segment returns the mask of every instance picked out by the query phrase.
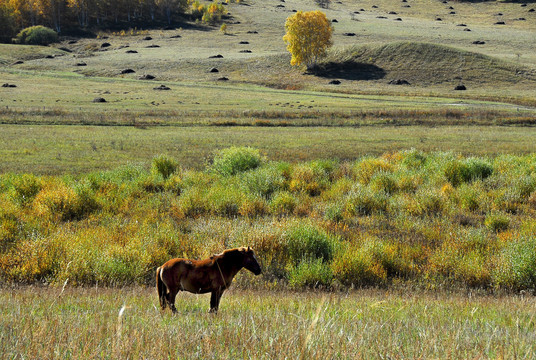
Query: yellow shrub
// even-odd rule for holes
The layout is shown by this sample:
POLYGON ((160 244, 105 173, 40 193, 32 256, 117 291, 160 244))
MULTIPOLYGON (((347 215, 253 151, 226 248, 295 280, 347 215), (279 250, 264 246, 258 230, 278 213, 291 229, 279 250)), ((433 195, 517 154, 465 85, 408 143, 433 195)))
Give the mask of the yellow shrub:
POLYGON ((430 270, 431 274, 436 275, 463 283, 470 286, 476 286, 485 287, 490 285, 491 281, 491 268, 490 264, 491 254, 495 252, 493 246, 495 245, 488 242, 490 241, 482 235, 468 233, 457 234, 446 240, 442 244, 430 257, 429 262, 430 270))
POLYGON ((368 184, 374 175, 379 172, 383 172, 388 173, 394 171, 393 167, 387 160, 378 158, 365 158, 356 164, 353 171, 355 176, 356 180, 363 184, 368 184))
POLYGON ((0 196, 0 250, 3 250, 7 245, 16 240, 19 228, 19 216, 16 205, 6 197, 0 196))
POLYGON ((254 198, 245 198, 239 208, 239 215, 251 218, 264 215, 268 212, 267 203, 261 198, 254 197, 254 198))
POLYGON ((350 245, 344 252, 340 253, 333 259, 332 266, 332 270, 334 278, 344 285, 348 286, 353 285, 357 286, 368 285, 378 285, 384 283, 387 277, 387 271, 371 252, 367 251, 363 248, 359 248, 354 245, 350 245))
POLYGON ((52 218, 54 220, 69 220, 75 217, 77 211, 79 200, 75 191, 71 188, 61 184, 54 186, 49 186, 38 193, 34 200, 34 209, 39 216, 48 217, 52 218))

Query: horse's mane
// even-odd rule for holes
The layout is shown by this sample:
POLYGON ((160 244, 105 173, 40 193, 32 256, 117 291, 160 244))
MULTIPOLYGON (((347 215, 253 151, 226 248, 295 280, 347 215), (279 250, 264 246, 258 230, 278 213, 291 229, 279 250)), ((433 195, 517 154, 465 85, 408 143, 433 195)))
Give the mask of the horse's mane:
POLYGON ((210 258, 210 259, 221 258, 230 253, 243 252, 245 252, 249 249, 245 247, 240 247, 238 248, 228 249, 223 251, 222 253, 217 254, 213 254, 210 258))

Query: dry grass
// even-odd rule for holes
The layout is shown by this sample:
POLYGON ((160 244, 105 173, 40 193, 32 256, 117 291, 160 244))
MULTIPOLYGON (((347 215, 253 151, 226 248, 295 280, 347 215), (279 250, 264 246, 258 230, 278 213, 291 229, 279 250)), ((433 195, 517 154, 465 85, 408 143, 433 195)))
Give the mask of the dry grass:
POLYGON ((131 358, 173 359, 179 358, 258 359, 306 358, 311 359, 340 358, 344 359, 463 358, 515 358, 532 359, 535 351, 534 318, 535 301, 532 297, 514 296, 480 296, 371 290, 342 293, 295 293, 275 291, 231 290, 224 295, 219 315, 208 314, 208 297, 180 294, 177 301, 178 315, 159 312, 155 290, 151 288, 125 288, 113 289, 91 288, 54 288, 24 287, 11 289, 4 288, 0 294, 0 308, 3 315, 0 321, 0 352, 3 359, 20 358, 39 359, 56 358, 74 359, 131 358))
MULTIPOLYGON (((222 76, 228 77, 231 83, 252 83, 293 89, 308 88, 332 92, 334 88, 321 79, 304 75, 300 69, 291 69, 283 40, 285 19, 295 10, 310 10, 316 8, 315 3, 296 0, 287 1, 284 8, 275 8, 282 4, 277 0, 248 1, 246 6, 242 4, 228 4, 228 9, 232 16, 228 24, 228 35, 221 34, 217 27, 197 28, 193 27, 166 31, 150 30, 152 41, 142 41, 143 36, 111 36, 106 41, 113 45, 106 51, 99 51, 102 39, 82 39, 76 44, 63 43, 59 46, 71 48, 73 54, 54 50, 55 58, 51 59, 35 56, 28 56, 27 52, 6 50, 2 56, 5 66, 18 59, 28 60, 25 64, 7 67, 14 70, 22 69, 43 72, 66 71, 92 77, 97 76, 134 79, 143 74, 156 75, 156 81, 213 81, 222 76), (120 70, 131 67, 137 73, 120 76, 120 70), (223 59, 208 59, 215 54, 223 54, 223 59), (221 71, 215 74, 208 71, 215 66, 221 71), (137 54, 126 54, 125 50, 137 50, 137 54), (85 67, 74 66, 79 62, 88 63, 85 67), (154 43, 160 48, 146 48, 154 43), (246 49, 252 53, 240 53, 246 49), (179 34, 181 38, 171 38, 179 34), (241 45, 246 40, 249 44, 241 45)), ((535 69, 536 57, 532 44, 533 33, 536 28, 536 16, 527 12, 530 7, 521 7, 516 3, 466 3, 446 4, 421 0, 412 1, 410 6, 397 0, 386 0, 379 4, 372 0, 368 0, 358 4, 334 3, 325 11, 330 19, 336 19, 334 41, 336 51, 365 44, 383 45, 394 42, 426 42, 450 46, 508 61, 517 66, 535 69), (507 26, 493 25, 497 20, 506 20, 507 26), (472 31, 468 32, 456 25, 465 23, 472 31), (457 13, 449 15, 451 4, 457 13), (356 33, 353 37, 342 35, 349 32, 356 33), (477 41, 485 41, 484 45, 473 45, 477 41), (514 20, 524 16, 525 21, 514 20), (394 21, 398 16, 404 21, 394 21), (359 9, 360 14, 352 14, 359 9), (381 20, 378 16, 388 17, 381 20), (440 16, 442 21, 435 21, 440 16)), ((470 91, 485 95, 527 96, 534 87, 530 83, 515 85, 513 90, 501 77, 497 78, 485 70, 480 78, 464 79, 471 84, 470 91)), ((346 81, 339 87, 348 92, 365 92, 403 93, 408 92, 385 84, 398 74, 391 71, 385 79, 346 81)), ((422 74, 409 90, 439 94, 452 90, 452 79, 436 83, 422 74)), ((453 79, 459 74, 451 73, 453 79)), ((404 67, 403 61, 397 65, 404 67)))

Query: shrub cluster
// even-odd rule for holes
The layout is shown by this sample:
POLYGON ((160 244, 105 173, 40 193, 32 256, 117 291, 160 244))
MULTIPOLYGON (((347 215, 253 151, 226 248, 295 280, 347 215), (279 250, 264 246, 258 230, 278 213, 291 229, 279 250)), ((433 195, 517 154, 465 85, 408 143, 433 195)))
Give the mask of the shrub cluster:
POLYGON ((208 5, 203 4, 198 1, 200 0, 190 1, 192 15, 195 19, 199 19, 205 23, 210 24, 214 24, 221 21, 222 16, 226 14, 227 12, 223 4, 219 4, 215 2, 213 2, 208 5))
POLYGON ((297 287, 386 286, 393 282, 407 281, 432 287, 449 285, 512 290, 534 289, 536 268, 535 244, 536 222, 536 156, 500 156, 492 159, 466 158, 450 153, 423 153, 414 150, 363 158, 353 163, 320 160, 293 164, 266 161, 257 149, 233 147, 218 152, 204 171, 184 170, 173 157, 158 155, 149 166, 127 165, 110 171, 87 174, 77 178, 6 174, 0 176, 0 280, 5 281, 30 282, 61 282, 67 280, 79 284, 104 284, 149 283, 153 281, 154 268, 172 257, 205 257, 229 247, 247 245, 255 248, 264 267, 263 280, 297 287))
POLYGON ((37 45, 41 45, 45 46, 53 43, 58 42, 58 34, 53 30, 47 27, 41 25, 37 25, 23 29, 16 35, 15 41, 20 44, 37 45))

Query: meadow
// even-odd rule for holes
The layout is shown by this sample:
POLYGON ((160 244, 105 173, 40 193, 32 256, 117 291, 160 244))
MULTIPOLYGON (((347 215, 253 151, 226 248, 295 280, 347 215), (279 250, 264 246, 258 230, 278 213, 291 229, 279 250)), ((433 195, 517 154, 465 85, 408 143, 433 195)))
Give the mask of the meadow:
POLYGON ((443 359, 512 359, 533 359, 535 350, 534 325, 534 298, 530 296, 496 296, 453 293, 433 293, 366 290, 344 293, 321 293, 233 290, 224 295, 219 314, 215 316, 207 313, 208 297, 182 294, 177 297, 178 316, 156 310, 155 290, 142 287, 114 289, 96 287, 83 289, 26 287, 0 292, 0 309, 4 315, 0 318, 0 352, 5 359, 20 358, 110 359, 115 358, 181 359, 202 358, 229 359, 243 358, 258 359, 408 359, 428 358, 443 359))
POLYGON ((317 358, 446 358, 534 358, 534 290, 536 286, 536 147, 536 99, 535 4, 493 1, 473 3, 420 0, 336 1, 324 10, 334 25, 334 46, 312 74, 291 66, 282 38, 285 19, 296 10, 317 10, 315 1, 244 0, 227 4, 226 34, 217 26, 185 22, 169 29, 101 30, 86 38, 62 38, 60 43, 45 47, 0 44, 0 83, 14 85, 0 90, 0 358, 253 358, 258 359, 317 358), (171 257, 204 258, 229 247, 253 246, 264 270, 260 278, 241 272, 223 298, 218 316, 208 315, 208 296, 178 295, 178 316, 159 311, 153 270, 171 257))

